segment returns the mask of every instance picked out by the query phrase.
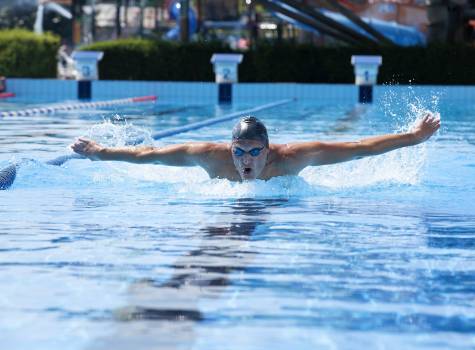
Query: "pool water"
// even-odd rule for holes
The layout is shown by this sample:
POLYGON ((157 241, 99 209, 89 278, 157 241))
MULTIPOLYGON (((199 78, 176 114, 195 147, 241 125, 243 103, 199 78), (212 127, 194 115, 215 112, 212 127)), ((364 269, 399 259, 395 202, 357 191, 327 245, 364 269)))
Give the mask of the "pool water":
MULTIPOLYGON (((441 113, 443 126, 437 135, 425 144, 343 164, 305 169, 299 176, 244 183, 209 178, 202 169, 73 160, 58 168, 43 162, 69 152, 67 146, 83 134, 109 145, 122 145, 129 138, 251 107, 245 104, 231 107, 161 103, 41 116, 4 118, 0 132, 0 169, 16 161, 21 163, 14 186, 8 191, 0 191, 0 310, 0 348, 5 349, 416 349, 474 349, 475 343, 475 110, 473 105, 419 98, 408 91, 395 93, 389 88, 383 99, 372 107, 299 101, 257 114, 267 125, 272 143, 315 140, 354 140, 373 135, 407 130, 425 109, 441 113)), ((234 120, 154 142, 157 146, 195 140, 228 142, 234 120)))

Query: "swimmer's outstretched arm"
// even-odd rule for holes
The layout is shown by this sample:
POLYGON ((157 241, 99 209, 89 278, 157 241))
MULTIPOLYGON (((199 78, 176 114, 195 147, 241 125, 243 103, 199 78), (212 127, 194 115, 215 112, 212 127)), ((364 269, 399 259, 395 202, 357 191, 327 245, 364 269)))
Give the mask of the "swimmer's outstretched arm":
POLYGON ((105 147, 91 140, 83 138, 78 138, 75 143, 71 145, 71 150, 92 160, 109 161, 121 161, 144 164, 146 163, 159 164, 174 166, 192 166, 199 165, 204 158, 210 145, 203 143, 178 144, 161 148, 151 147, 105 147))
POLYGON ((296 170, 300 170, 307 166, 313 166, 337 163, 385 153, 400 148, 408 146, 412 146, 423 142, 430 138, 440 127, 440 118, 438 115, 426 114, 412 131, 407 133, 384 135, 365 139, 355 142, 311 142, 292 144, 288 145, 288 158, 296 170))

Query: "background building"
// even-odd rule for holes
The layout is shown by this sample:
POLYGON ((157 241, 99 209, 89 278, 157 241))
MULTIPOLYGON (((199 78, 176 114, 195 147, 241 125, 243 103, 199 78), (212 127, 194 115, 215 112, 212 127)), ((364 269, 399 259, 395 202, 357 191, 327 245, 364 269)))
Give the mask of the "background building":
POLYGON ((74 45, 123 37, 144 37, 165 38, 169 40, 189 39, 193 40, 212 39, 224 40, 236 47, 246 48, 256 40, 288 40, 309 42, 319 45, 342 43, 341 38, 302 21, 301 13, 292 18, 279 6, 289 4, 312 8, 344 26, 351 27, 348 33, 342 27, 343 36, 352 34, 351 30, 360 31, 360 27, 349 19, 342 9, 356 15, 377 28, 387 36, 401 36, 400 32, 386 33, 384 28, 397 28, 423 36, 423 40, 413 40, 408 44, 424 44, 426 40, 430 42, 472 42, 475 12, 470 1, 466 0, 287 0, 278 1, 270 0, 108 0, 2 0, 0 4, 0 28, 10 28, 19 27, 32 29, 35 20, 39 2, 59 4, 72 13, 73 19, 68 19, 54 11, 44 11, 44 29, 60 35, 67 44, 74 45), (179 28, 187 24, 190 31, 188 36, 179 28), (180 9, 189 6, 188 16, 180 9))

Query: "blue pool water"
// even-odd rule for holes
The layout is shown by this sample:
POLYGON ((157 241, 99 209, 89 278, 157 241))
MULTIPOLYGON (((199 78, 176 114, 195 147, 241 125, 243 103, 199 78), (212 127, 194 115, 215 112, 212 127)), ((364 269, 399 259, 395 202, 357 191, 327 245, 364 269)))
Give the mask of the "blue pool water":
MULTIPOLYGON (((257 114, 268 126, 272 143, 314 140, 353 140, 376 134, 407 130, 423 109, 441 112, 443 126, 437 136, 422 145, 348 163, 303 170, 300 177, 287 177, 242 184, 208 178, 201 169, 73 160, 58 168, 42 162, 68 152, 67 146, 78 136, 87 135, 109 145, 123 145, 129 137, 145 136, 160 130, 250 107, 244 104, 231 107, 158 103, 52 115, 6 118, 0 121, 0 169, 15 161, 22 162, 12 189, 0 192, 0 349, 413 349, 473 349, 475 345, 475 105, 437 101, 437 97, 420 99, 409 91, 394 93, 389 88, 383 99, 366 111, 352 105, 297 102, 257 114)), ((157 146, 193 140, 228 142, 233 121, 153 142, 157 146)))

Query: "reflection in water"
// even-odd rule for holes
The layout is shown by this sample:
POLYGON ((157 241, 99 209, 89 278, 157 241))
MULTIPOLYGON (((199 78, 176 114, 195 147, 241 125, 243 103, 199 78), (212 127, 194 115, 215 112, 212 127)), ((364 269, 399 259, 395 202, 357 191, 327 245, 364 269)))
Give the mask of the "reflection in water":
MULTIPOLYGON (((438 214, 429 213, 424 216, 424 224, 427 230, 425 236, 429 250, 419 258, 424 262, 423 278, 420 278, 418 283, 422 287, 418 298, 424 297, 434 303, 466 305, 467 301, 467 295, 475 295, 475 275, 473 271, 474 261, 472 255, 475 244, 474 226, 475 217, 471 215, 460 215, 437 213, 438 214)), ((445 317, 438 323, 432 321, 431 328, 437 330, 437 326, 445 331, 452 330, 458 332, 475 332, 474 322, 460 322, 456 317, 449 320, 445 317)), ((468 320, 467 316, 463 317, 464 321, 468 320)))
POLYGON ((364 113, 366 113, 368 109, 367 105, 358 103, 349 111, 343 117, 338 119, 336 124, 331 130, 336 133, 343 133, 351 131, 364 113))
POLYGON ((470 250, 475 248, 475 239, 473 235, 474 229, 473 225, 466 225, 470 222, 475 222, 475 217, 469 217, 453 215, 440 215, 428 215, 425 219, 425 223, 428 229, 427 236, 428 246, 433 248, 452 249, 468 249, 470 250))
POLYGON ((229 223, 224 226, 208 226, 199 230, 203 234, 200 247, 190 252, 169 268, 174 271, 171 277, 164 282, 154 278, 140 280, 129 287, 129 305, 114 312, 116 319, 124 322, 117 323, 117 333, 108 339, 103 339, 96 343, 94 348, 119 347, 150 348, 159 345, 168 348, 186 348, 195 341, 194 323, 213 319, 210 313, 205 314, 200 308, 199 304, 211 300, 215 300, 225 294, 226 288, 230 283, 230 274, 246 268, 254 254, 245 250, 251 236, 258 226, 264 224, 271 208, 285 204, 285 199, 262 200, 242 199, 231 202, 218 217, 229 223))

